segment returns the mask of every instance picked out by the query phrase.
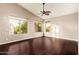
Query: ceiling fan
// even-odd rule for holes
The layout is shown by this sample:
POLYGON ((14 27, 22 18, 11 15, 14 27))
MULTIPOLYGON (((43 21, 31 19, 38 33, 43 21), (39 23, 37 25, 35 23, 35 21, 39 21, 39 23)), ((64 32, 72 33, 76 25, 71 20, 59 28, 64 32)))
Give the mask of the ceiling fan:
POLYGON ((45 11, 45 3, 43 3, 43 10, 39 12, 41 12, 41 16, 45 15, 49 16, 51 12, 52 11, 45 11))

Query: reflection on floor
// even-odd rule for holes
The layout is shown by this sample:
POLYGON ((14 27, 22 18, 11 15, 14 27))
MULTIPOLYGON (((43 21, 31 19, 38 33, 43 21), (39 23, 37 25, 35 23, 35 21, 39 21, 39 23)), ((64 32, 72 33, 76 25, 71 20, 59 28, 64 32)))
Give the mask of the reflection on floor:
POLYGON ((3 55, 77 55, 78 53, 78 42, 73 41, 69 40, 60 39, 45 37, 38 37, 40 38, 35 38, 22 41, 18 42, 11 43, 3 45, 0 45, 0 54, 3 55))

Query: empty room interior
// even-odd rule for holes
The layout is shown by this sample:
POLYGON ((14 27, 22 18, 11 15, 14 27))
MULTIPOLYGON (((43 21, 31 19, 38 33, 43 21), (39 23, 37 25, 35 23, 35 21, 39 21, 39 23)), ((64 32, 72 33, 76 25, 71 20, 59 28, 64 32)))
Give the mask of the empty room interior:
POLYGON ((77 3, 0 3, 0 55, 78 55, 78 16, 79 18, 78 14, 78 10, 79 4, 77 3))

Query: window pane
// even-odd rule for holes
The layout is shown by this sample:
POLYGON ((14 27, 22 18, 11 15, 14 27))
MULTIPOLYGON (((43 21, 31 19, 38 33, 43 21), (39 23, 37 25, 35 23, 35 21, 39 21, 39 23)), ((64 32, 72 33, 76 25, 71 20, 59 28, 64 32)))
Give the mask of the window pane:
POLYGON ((51 30, 51 23, 50 22, 46 22, 45 24, 46 30, 46 32, 50 32, 51 30))
POLYGON ((28 26, 26 21, 23 22, 22 21, 20 26, 22 33, 27 33, 27 26, 28 26))
POLYGON ((41 32, 42 30, 42 23, 40 22, 35 22, 35 32, 41 32))
POLYGON ((27 22, 26 21, 21 19, 11 18, 10 21, 10 28, 11 34, 22 34, 27 33, 27 22))

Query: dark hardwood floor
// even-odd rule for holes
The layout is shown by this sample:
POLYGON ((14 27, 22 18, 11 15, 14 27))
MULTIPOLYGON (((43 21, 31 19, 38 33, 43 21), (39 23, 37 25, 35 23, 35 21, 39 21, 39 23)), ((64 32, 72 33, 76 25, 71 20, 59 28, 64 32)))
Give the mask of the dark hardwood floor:
POLYGON ((69 40, 60 39, 54 38, 44 37, 40 37, 38 38, 30 39, 22 41, 10 43, 8 44, 0 45, 0 55, 77 55, 78 53, 78 42, 69 40))

